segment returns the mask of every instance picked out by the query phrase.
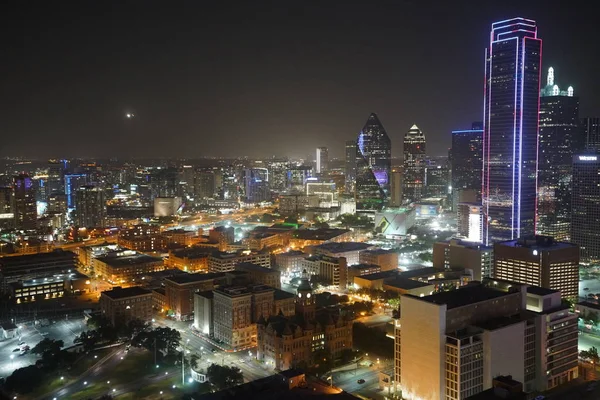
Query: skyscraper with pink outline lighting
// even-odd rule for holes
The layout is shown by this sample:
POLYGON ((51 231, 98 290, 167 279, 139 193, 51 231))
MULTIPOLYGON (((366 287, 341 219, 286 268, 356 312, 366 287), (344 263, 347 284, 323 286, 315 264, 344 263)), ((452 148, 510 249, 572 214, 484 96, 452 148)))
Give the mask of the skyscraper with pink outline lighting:
POLYGON ((493 23, 490 38, 490 44, 486 51, 484 97, 483 169, 482 178, 482 202, 484 210, 483 241, 486 245, 502 240, 510 240, 535 234, 538 146, 538 139, 540 88, 540 77, 542 53, 542 41, 537 36, 537 27, 535 21, 520 17, 493 23))

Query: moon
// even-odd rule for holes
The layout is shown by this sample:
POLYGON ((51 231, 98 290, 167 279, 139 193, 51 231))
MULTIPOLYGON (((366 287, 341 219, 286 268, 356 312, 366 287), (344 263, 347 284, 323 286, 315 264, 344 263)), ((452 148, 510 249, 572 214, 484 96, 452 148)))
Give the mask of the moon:
POLYGON ((130 119, 136 116, 134 115, 136 114, 131 113, 126 113, 126 118, 130 119))

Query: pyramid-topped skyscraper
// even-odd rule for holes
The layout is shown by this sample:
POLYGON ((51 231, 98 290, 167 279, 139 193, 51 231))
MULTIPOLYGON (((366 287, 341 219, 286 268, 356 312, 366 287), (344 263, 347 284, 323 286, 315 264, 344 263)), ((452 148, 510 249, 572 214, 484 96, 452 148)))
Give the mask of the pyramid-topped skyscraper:
POLYGON ((391 141, 377 115, 372 113, 358 136, 356 143, 356 205, 357 211, 369 212, 380 210, 386 203, 390 194, 391 154, 391 141))

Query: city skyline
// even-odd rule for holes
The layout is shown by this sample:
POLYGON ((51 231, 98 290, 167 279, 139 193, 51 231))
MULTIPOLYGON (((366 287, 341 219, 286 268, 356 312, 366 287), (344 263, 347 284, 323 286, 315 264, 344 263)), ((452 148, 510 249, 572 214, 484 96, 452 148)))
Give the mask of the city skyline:
POLYGON ((561 76, 568 77, 581 99, 581 115, 594 115, 600 104, 594 81, 594 55, 579 41, 594 29, 586 20, 594 13, 565 9, 558 13, 535 2, 478 7, 478 11, 440 5, 426 11, 409 0, 391 7, 380 4, 305 3, 288 8, 267 3, 222 10, 218 4, 200 12, 192 6, 166 11, 147 2, 143 8, 125 5, 112 15, 88 5, 31 10, 13 9, 15 20, 26 20, 12 35, 25 28, 24 41, 11 41, 3 69, 7 80, 0 129, 15 138, 3 146, 1 154, 34 157, 110 156, 263 157, 273 153, 302 158, 319 146, 329 147, 332 158, 342 158, 345 141, 355 137, 364 115, 375 111, 385 122, 392 141, 393 157, 400 157, 403 133, 415 123, 432 138, 429 156, 445 155, 450 143, 452 130, 468 129, 470 121, 481 120, 481 76, 484 64, 480 54, 485 45, 485 33, 492 22, 518 14, 536 20, 546 44, 542 69, 552 65, 561 76), (429 30, 424 35, 410 36, 422 21, 428 21, 429 30), (229 148, 226 138, 244 142, 244 150, 229 148), (470 19, 469 29, 457 26, 460 12, 470 19), (310 18, 314 28, 309 35, 304 35, 305 18, 310 18), (364 55, 371 54, 382 62, 373 65, 364 55), (256 7, 256 18, 249 22, 245 16, 256 7), (441 66, 439 62, 450 57, 458 62, 441 66), (224 30, 221 21, 231 21, 231 29, 224 30), (203 20, 205 14, 212 14, 214 22, 203 20), (376 16, 378 23, 361 23, 376 16), (403 17, 403 24, 391 23, 403 17), (302 134, 301 144, 294 140, 302 134))

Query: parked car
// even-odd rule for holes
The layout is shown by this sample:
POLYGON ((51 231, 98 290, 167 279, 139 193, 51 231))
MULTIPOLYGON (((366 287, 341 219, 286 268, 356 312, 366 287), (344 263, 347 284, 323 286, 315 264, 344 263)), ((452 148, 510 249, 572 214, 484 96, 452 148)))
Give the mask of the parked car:
POLYGON ((361 379, 357 380, 357 383, 360 384, 364 384, 365 382, 365 380, 364 379, 361 379))

